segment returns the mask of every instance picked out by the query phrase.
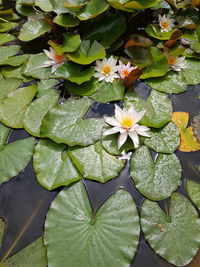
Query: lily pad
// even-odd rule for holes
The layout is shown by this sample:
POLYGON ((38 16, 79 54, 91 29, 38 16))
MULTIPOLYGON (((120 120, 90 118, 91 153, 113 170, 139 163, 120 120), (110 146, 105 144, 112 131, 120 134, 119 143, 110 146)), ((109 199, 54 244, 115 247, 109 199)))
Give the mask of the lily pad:
POLYGON ((15 176, 24 169, 31 159, 32 157, 35 144, 35 138, 31 137, 21 140, 20 140, 13 142, 1 147, 0 152, 0 162, 1 166, 0 171, 0 184, 6 181, 15 176))
POLYGON ((104 120, 100 118, 89 118, 83 119, 87 112, 90 106, 91 102, 88 98, 83 98, 78 100, 72 99, 68 99, 66 102, 54 107, 51 111, 49 111, 42 121, 41 132, 41 136, 48 137, 54 141, 58 143, 64 143, 70 146, 78 145, 85 146, 95 143, 96 141, 100 139, 102 130, 105 125, 104 120))
POLYGON ((146 146, 142 146, 135 151, 131 160, 131 168, 130 172, 133 179, 136 187, 143 195, 152 200, 159 200, 164 199, 170 197, 171 193, 176 190, 180 182, 181 176, 181 166, 179 160, 175 154, 168 155, 160 154, 154 161, 149 150, 146 146))
POLYGON ((187 191, 189 196, 193 202, 198 208, 199 210, 200 208, 200 184, 192 181, 188 180, 186 185, 187 191))
POLYGON ((14 91, 7 96, 0 104, 0 120, 5 124, 10 127, 15 128, 23 128, 23 123, 24 115, 28 106, 31 102, 35 95, 37 90, 37 86, 35 85, 31 85, 31 86, 19 88, 19 89, 14 91))
POLYGON ((0 124, 0 150, 2 146, 5 145, 8 135, 10 131, 10 128, 5 125, 1 123, 0 124))
POLYGON ((12 266, 19 267, 30 267, 34 266, 41 267, 46 267, 47 265, 46 249, 45 249, 42 238, 41 237, 39 238, 29 245, 16 254, 6 260, 3 264, 6 267, 14 267, 12 266))
POLYGON ((0 79, 0 102, 9 95, 9 94, 15 90, 21 85, 22 81, 22 80, 14 78, 7 79, 1 78, 0 79))
POLYGON ((140 231, 138 214, 135 203, 129 193, 125 190, 121 189, 107 199, 94 215, 92 211, 86 190, 81 182, 79 182, 73 186, 62 190, 53 202, 48 213, 45 225, 45 235, 44 240, 47 250, 48 264, 54 267, 66 267, 66 261, 69 266, 83 267, 84 266, 94 266, 94 262, 98 263, 99 267, 109 266, 110 267, 122 267, 129 266, 135 254, 137 248, 140 231), (79 256, 77 259, 77 253, 79 256))
POLYGON ((128 107, 132 105, 133 105, 136 110, 137 111, 146 110, 146 114, 144 116, 140 121, 140 123, 146 126, 151 127, 159 128, 163 126, 168 122, 170 121, 172 113, 172 106, 171 102, 169 98, 165 93, 159 92, 155 90, 151 90, 150 94, 148 97, 147 101, 143 100, 142 98, 132 91, 129 91, 125 96, 125 106, 128 107))
POLYGON ((53 21, 55 23, 63 27, 74 27, 78 26, 80 22, 76 17, 71 14, 67 13, 67 15, 65 12, 64 14, 60 14, 55 17, 53 21))
POLYGON ((22 27, 20 31, 19 37, 18 35, 19 40, 24 41, 30 41, 38 37, 51 30, 51 27, 49 23, 42 19, 37 19, 39 20, 30 20, 25 23, 22 27))
POLYGON ((0 45, 2 45, 12 41, 16 39, 15 38, 13 35, 5 33, 0 33, 0 45))
POLYGON ((91 44, 89 40, 86 40, 82 41, 79 49, 74 52, 70 53, 67 54, 68 58, 72 61, 79 64, 86 65, 87 65, 97 60, 97 59, 101 59, 105 58, 106 54, 105 49, 101 44, 96 41, 95 41, 91 44))
POLYGON ((40 137, 40 127, 43 119, 49 110, 51 110, 57 103, 59 98, 60 92, 61 91, 53 90, 46 90, 46 94, 35 100, 28 107, 24 116, 24 127, 28 133, 29 132, 32 135, 39 137, 40 137))
POLYGON ((187 83, 187 84, 192 85, 194 85, 200 83, 200 75, 199 60, 191 59, 185 59, 186 63, 187 63, 187 67, 184 69, 182 71, 187 83))
POLYGON ((51 1, 52 0, 35 0, 35 5, 39 6, 42 10, 46 12, 50 12, 53 11, 53 7, 51 1))
POLYGON ((18 66, 22 65, 24 63, 28 60, 29 56, 30 55, 20 55, 16 56, 10 57, 8 59, 3 62, 2 61, 2 65, 18 66))
POLYGON ((37 176, 38 182, 48 190, 52 190, 59 187, 63 185, 68 185, 76 181, 81 179, 82 177, 72 162, 68 154, 67 146, 62 144, 57 144, 50 140, 40 140, 38 144, 36 145, 35 149, 34 160, 33 162, 35 171, 37 176))
POLYGON ((18 23, 12 22, 0 22, 0 32, 5 32, 15 28, 18 26, 18 23))
POLYGON ((168 94, 172 94, 184 92, 186 89, 187 91, 187 83, 185 78, 181 71, 177 73, 173 71, 169 71, 165 76, 161 77, 154 78, 145 80, 145 84, 146 83, 152 88, 158 91, 160 91, 168 94))
POLYGON ((119 173, 122 169, 124 166, 124 161, 120 160, 109 154, 105 151, 100 142, 98 142, 93 145, 85 147, 73 147, 69 149, 69 154, 73 161, 76 166, 83 176, 85 178, 93 180, 96 180, 102 183, 103 183, 113 178, 117 177, 119 173))
POLYGON ((169 154, 173 153, 179 146, 180 142, 180 137, 178 128, 174 123, 170 122, 162 128, 158 129, 152 129, 152 130, 148 132, 150 136, 150 138, 146 138, 144 144, 146 145, 157 152, 169 154))
POLYGON ((20 46, 16 45, 13 45, 9 46, 0 46, 0 64, 2 65, 4 61, 8 59, 9 57, 13 56, 19 52, 20 48, 20 46))
POLYGON ((171 30, 172 31, 167 31, 161 32, 161 27, 160 29, 159 25, 155 24, 149 24, 146 29, 147 34, 151 35, 150 36, 160 40, 169 40, 171 36, 176 30, 176 28, 171 30))
POLYGON ((157 203, 147 200, 145 200, 142 206, 141 211, 141 225, 146 239, 155 252, 169 262, 177 266, 184 266, 188 264, 193 258, 196 254, 199 248, 200 244, 200 221, 197 213, 195 209, 187 198, 182 195, 178 193, 173 193, 171 197, 171 204, 170 210, 168 215, 161 209, 157 203))
POLYGON ((91 81, 82 83, 81 86, 77 84, 67 81, 65 83, 67 90, 73 94, 83 96, 89 96, 94 94, 98 89, 98 87, 93 85, 98 82, 97 81, 95 78, 92 78, 91 81))

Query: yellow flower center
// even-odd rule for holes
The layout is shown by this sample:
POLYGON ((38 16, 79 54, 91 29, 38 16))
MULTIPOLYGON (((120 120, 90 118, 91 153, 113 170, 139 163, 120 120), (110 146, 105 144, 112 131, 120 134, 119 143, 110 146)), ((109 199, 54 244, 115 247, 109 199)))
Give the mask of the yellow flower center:
POLYGON ((125 128, 130 128, 134 123, 134 119, 129 117, 123 117, 121 121, 121 125, 125 128))
POLYGON ((108 75, 111 71, 111 67, 109 65, 105 65, 104 67, 103 65, 102 72, 106 75, 108 75))
POLYGON ((171 65, 175 65, 177 63, 177 59, 174 57, 170 56, 169 58, 168 56, 168 64, 171 65))
POLYGON ((123 71, 123 76, 126 77, 128 76, 130 72, 129 73, 129 69, 128 71, 127 69, 123 71))
POLYGON ((56 63, 60 63, 64 61, 65 60, 65 56, 63 55, 56 54, 54 58, 54 60, 56 63))
POLYGON ((163 21, 164 22, 161 22, 160 26, 162 27, 160 28, 167 29, 168 29, 170 25, 168 21, 163 21))

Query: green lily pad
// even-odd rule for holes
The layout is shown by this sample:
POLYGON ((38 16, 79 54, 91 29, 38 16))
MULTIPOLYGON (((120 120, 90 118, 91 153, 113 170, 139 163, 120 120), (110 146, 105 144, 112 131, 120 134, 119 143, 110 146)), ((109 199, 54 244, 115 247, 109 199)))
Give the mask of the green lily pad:
POLYGON ((185 59, 186 63, 187 63, 187 67, 186 68, 182 70, 182 72, 186 80, 187 84, 192 85, 194 85, 200 83, 200 75, 199 60, 191 59, 185 59))
POLYGON ((81 42, 80 35, 78 34, 69 33, 65 33, 63 36, 64 40, 62 44, 58 44, 52 41, 49 41, 48 44, 59 54, 63 54, 67 52, 73 52, 79 47, 81 42))
POLYGON ((52 190, 59 187, 63 185, 68 185, 76 181, 81 179, 82 177, 72 162, 68 154, 67 146, 62 144, 57 144, 50 140, 40 140, 38 144, 36 145, 35 149, 34 160, 33 162, 38 182, 48 190, 52 190))
POLYGON ((53 11, 53 7, 51 1, 52 0, 35 0, 35 5, 39 6, 42 10, 46 12, 50 12, 53 11))
POLYGON ((179 146, 180 142, 180 136, 179 131, 177 127, 173 122, 170 122, 162 128, 158 129, 152 129, 152 130, 148 132, 150 136, 150 138, 146 138, 144 144, 146 145, 157 152, 169 154, 173 153, 179 146))
POLYGON ((53 90, 46 90, 46 94, 45 94, 39 98, 38 98, 31 103, 27 109, 25 114, 24 117, 24 127, 28 133, 29 133, 34 136, 40 137, 40 127, 43 119, 49 110, 51 110, 57 103, 59 98, 60 92, 61 91, 53 90))
POLYGON ((0 46, 0 64, 2 65, 4 61, 8 59, 9 57, 13 56, 19 52, 20 48, 20 46, 16 45, 13 45, 9 46, 0 46))
POLYGON ((45 249, 42 238, 40 237, 32 243, 20 251, 16 254, 6 260, 3 264, 3 266, 8 267, 14 267, 12 266, 19 267, 30 267, 34 266, 41 267, 46 267, 47 265, 46 249, 45 249))
POLYGON ((15 28, 18 26, 18 23, 12 22, 0 22, 0 32, 5 32, 15 28))
POLYGON ((44 240, 47 250, 48 264, 54 267, 62 267, 66 266, 66 261, 69 266, 83 267, 84 266, 94 266, 94 263, 98 263, 98 267, 103 267, 107 266, 112 267, 117 267, 129 266, 135 254, 137 248, 140 231, 138 214, 135 203, 129 193, 125 190, 121 189, 107 199, 94 215, 92 211, 86 190, 81 181, 73 186, 62 190, 53 202, 48 213, 45 225, 45 235, 44 240), (77 253, 79 256, 77 259, 77 253))
POLYGON ((13 35, 5 33, 0 33, 0 45, 2 45, 12 41, 16 39, 13 35))
POLYGON ((57 14, 59 14, 71 12, 68 8, 64 7, 64 2, 65 4, 66 0, 51 0, 51 2, 53 6, 53 11, 57 14))
POLYGON ((97 59, 101 59, 105 58, 106 54, 105 49, 101 44, 96 41, 95 41, 91 44, 89 40, 86 40, 82 41, 79 49, 74 52, 70 53, 67 54, 68 58, 72 61, 79 64, 86 65, 87 65, 97 60, 97 59))
POLYGON ((152 64, 144 69, 143 73, 140 78, 142 79, 146 79, 148 78, 164 76, 167 73, 168 69, 168 62, 166 57, 164 53, 159 49, 155 47, 150 47, 150 49, 152 57, 152 64))
POLYGON ((78 19, 82 21, 83 21, 87 20, 92 19, 101 14, 109 8, 107 1, 103 0, 90 0, 87 5, 82 8, 77 14, 78 19))
POLYGON ((185 78, 182 72, 178 72, 170 71, 165 76, 161 77, 154 78, 145 80, 145 84, 146 83, 151 87, 156 90, 159 91, 170 94, 185 92, 183 91, 187 90, 187 83, 185 78))
POLYGON ((188 180, 186 185, 187 191, 189 196, 193 202, 198 208, 199 210, 200 208, 200 184, 192 181, 188 180))
POLYGON ((200 244, 200 221, 197 213, 195 209, 187 198, 182 195, 178 193, 173 193, 171 197, 171 204, 170 210, 168 215, 161 209, 157 203, 147 200, 145 200, 142 206, 141 211, 141 225, 146 239, 155 252, 169 262, 177 266, 184 266, 188 264, 193 258, 196 254, 199 248, 200 244))
POLYGON ((42 97, 40 96, 46 95, 47 91, 48 91, 49 94, 49 91, 51 91, 54 95, 54 90, 50 90, 48 89, 51 89, 56 86, 60 83, 60 81, 56 79, 48 79, 46 80, 42 80, 38 83, 37 92, 37 97, 42 97))
POLYGON ((113 178, 117 177, 119 173, 122 169, 124 166, 124 161, 116 158, 105 151, 100 142, 98 142, 93 145, 85 147, 73 147, 69 149, 69 154, 73 161, 76 166, 83 176, 85 178, 93 180, 96 180, 102 183, 103 183, 113 178))
POLYGON ((85 28, 83 37, 92 41, 96 40, 100 42, 106 49, 110 47, 112 43, 113 43, 123 34, 126 29, 126 21, 125 17, 121 14, 117 13, 119 14, 112 14, 107 16, 103 16, 102 19, 99 20, 90 24, 85 28))
POLYGON ((0 150, 2 146, 5 145, 6 141, 10 131, 10 128, 5 125, 1 123, 0 124, 0 150))
POLYGON ((76 11, 80 9, 87 4, 88 0, 65 0, 65 3, 64 1, 63 6, 68 8, 73 11, 76 11))
POLYGON ((55 23, 63 27, 74 27, 78 26, 80 22, 76 17, 71 14, 67 13, 68 14, 64 13, 66 14, 60 14, 55 17, 53 21, 55 23))
POLYGON ((102 130, 105 125, 104 120, 100 118, 101 119, 95 118, 89 118, 83 119, 83 116, 85 116, 90 106, 91 102, 88 98, 77 99, 69 99, 64 103, 54 107, 52 110, 47 113, 42 122, 41 130, 40 134, 44 137, 48 137, 54 141, 58 143, 64 143, 70 146, 79 145, 84 146, 89 145, 94 143, 100 139, 102 130))
POLYGON ((0 152, 0 160, 1 164, 0 173, 0 184, 6 181, 15 176, 24 169, 31 159, 33 154, 35 143, 35 138, 31 137, 21 140, 20 140, 13 142, 1 147, 0 152))
POLYGON ((77 84, 73 83, 69 81, 65 81, 65 83, 67 90, 73 94, 83 96, 88 96, 93 95, 96 91, 97 93, 98 87, 93 85, 98 83, 97 79, 93 78, 92 77, 91 81, 82 83, 81 86, 77 84))
POLYGON ((172 31, 167 31, 161 32, 161 27, 160 29, 159 25, 155 24, 149 24, 146 29, 146 31, 150 36, 160 40, 169 40, 171 36, 176 30, 176 28, 171 30, 172 31))
POLYGON ((140 121, 140 123, 146 126, 151 127, 159 128, 163 126, 168 122, 170 121, 172 113, 172 106, 171 102, 169 98, 165 93, 159 92, 155 90, 151 90, 150 94, 147 100, 148 101, 143 100, 142 98, 132 91, 129 91, 125 96, 125 103, 124 103, 126 107, 133 105, 136 110, 137 111, 146 110, 146 114, 144 116, 140 121))
POLYGON ((36 19, 34 20, 30 20, 25 23, 22 27, 20 31, 19 36, 18 35, 19 40, 24 41, 30 41, 38 37, 51 30, 51 28, 50 24, 45 21, 46 20, 40 19, 36 19))
POLYGON ((24 65, 22 65, 17 67, 11 66, 4 66, 2 69, 2 73, 4 77, 8 79, 13 78, 20 79, 24 82, 27 82, 32 80, 32 78, 28 77, 27 77, 22 74, 24 70, 24 65))
POLYGON ((28 106, 31 102, 35 95, 37 90, 37 86, 35 85, 31 85, 31 86, 19 88, 19 89, 12 92, 0 103, 0 120, 5 124, 10 127, 15 128, 23 128, 23 123, 24 115, 28 106))
POLYGON ((22 65, 24 63, 28 60, 29 56, 30 55, 20 55, 16 56, 10 57, 8 59, 3 62, 2 61, 2 65, 18 66, 22 65))
POLYGON ((15 90, 21 85, 22 81, 22 80, 14 78, 7 79, 1 78, 0 79, 0 102, 9 95, 9 94, 15 90))
POLYGON ((23 1, 25 0, 17 0, 16 3, 15 7, 18 13, 26 16, 32 15, 35 13, 35 9, 34 11, 33 7, 35 0, 29 0, 23 1))
POLYGON ((149 150, 146 146, 142 146, 135 151, 131 160, 131 166, 130 172, 135 184, 136 188, 145 196, 150 199, 154 200, 158 200, 165 199, 170 197, 171 193, 176 190, 180 182, 181 176, 181 166, 179 160, 175 154, 168 155, 160 154, 154 161, 149 150))

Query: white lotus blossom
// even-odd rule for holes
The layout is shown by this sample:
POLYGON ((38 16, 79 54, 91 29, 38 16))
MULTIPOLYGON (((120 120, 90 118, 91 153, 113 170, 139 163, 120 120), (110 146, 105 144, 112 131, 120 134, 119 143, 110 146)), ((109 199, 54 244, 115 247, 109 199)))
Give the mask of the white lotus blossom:
POLYGON ((132 71, 138 67, 136 67, 132 66, 132 68, 129 61, 126 65, 124 64, 120 61, 119 60, 118 70, 119 76, 120 74, 121 79, 123 79, 129 75, 131 71, 132 71))
POLYGON ((170 66, 170 70, 171 69, 174 71, 180 71, 188 66, 187 65, 187 64, 185 60, 185 57, 181 56, 183 57, 177 57, 169 56, 168 58, 168 62, 170 66))
POLYGON ((64 54, 57 54, 55 50, 54 49, 50 47, 50 51, 49 51, 45 49, 43 50, 44 52, 50 60, 45 61, 42 66, 43 67, 47 67, 52 66, 51 71, 53 74, 57 69, 57 68, 64 64, 67 58, 66 57, 64 54))
POLYGON ((126 141, 128 137, 129 136, 132 140, 136 149, 139 145, 139 139, 138 135, 149 137, 150 137, 147 131, 149 131, 149 128, 141 125, 137 124, 142 118, 144 115, 146 111, 145 110, 138 112, 135 111, 133 106, 131 106, 128 110, 124 108, 125 109, 121 109, 118 105, 115 105, 115 117, 106 117, 104 118, 105 122, 114 127, 104 132, 104 136, 112 134, 119 132, 118 144, 118 148, 120 148, 126 141))
POLYGON ((115 65, 117 64, 117 59, 114 59, 112 55, 109 59, 98 60, 96 61, 96 65, 95 69, 96 71, 93 76, 99 79, 99 81, 106 80, 104 81, 112 83, 113 82, 115 78, 119 78, 119 75, 117 74, 118 68, 119 67, 115 65))
POLYGON ((159 18, 159 25, 161 29, 161 32, 167 32, 171 31, 174 26, 174 24, 175 20, 171 18, 169 17, 171 16, 162 15, 164 16, 159 15, 158 20, 159 18))

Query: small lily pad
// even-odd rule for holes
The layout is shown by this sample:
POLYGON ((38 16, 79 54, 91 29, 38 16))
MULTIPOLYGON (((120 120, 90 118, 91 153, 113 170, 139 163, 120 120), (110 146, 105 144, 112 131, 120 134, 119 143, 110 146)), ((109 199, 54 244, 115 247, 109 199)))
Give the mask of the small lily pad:
POLYGON ((5 145, 6 141, 10 131, 10 128, 5 125, 1 123, 0 124, 0 150, 2 146, 5 145))
POLYGON ((188 85, 194 85, 200 83, 200 75, 199 60, 193 59, 185 59, 187 66, 186 68, 182 70, 184 76, 188 85))
POLYGON ((8 59, 3 62, 2 61, 2 65, 18 66, 22 65, 24 63, 28 60, 29 56, 30 55, 20 55, 16 56, 10 57, 8 59))
POLYGON ((22 80, 14 78, 10 78, 4 79, 6 78, 0 78, 0 102, 5 98, 12 92, 14 91, 21 85, 22 81, 22 80))
POLYGON ((200 208, 200 184, 189 180, 187 180, 187 184, 186 185, 187 191, 189 196, 193 202, 198 208, 199 210, 200 208))
POLYGON ((13 35, 5 33, 0 33, 0 45, 2 45, 12 41, 16 39, 15 38, 13 35))
POLYGON ((190 263, 190 262, 196 254, 199 248, 200 244, 200 221, 197 212, 188 199, 182 195, 178 193, 173 193, 171 197, 171 203, 170 208, 169 215, 162 210, 157 203, 147 200, 145 200, 142 206, 141 211, 141 222, 142 230, 148 242, 155 252, 169 262, 177 266, 184 266, 190 263))
POLYGON ((171 193, 176 190, 180 182, 181 176, 181 171, 182 173, 181 166, 179 160, 175 154, 168 155, 160 154, 154 161, 149 150, 146 146, 142 146, 136 150, 132 157, 131 162, 130 172, 133 179, 136 187, 143 195, 152 200, 159 200, 164 199, 170 197, 171 193))
POLYGON ((74 27, 78 26, 80 22, 76 17, 71 14, 67 13, 63 13, 65 14, 60 14, 55 17, 53 21, 55 23, 63 27, 74 27))
POLYGON ((0 46, 0 64, 2 65, 4 61, 8 59, 10 57, 15 55, 19 52, 20 48, 20 46, 16 45, 13 45, 9 46, 0 46))

